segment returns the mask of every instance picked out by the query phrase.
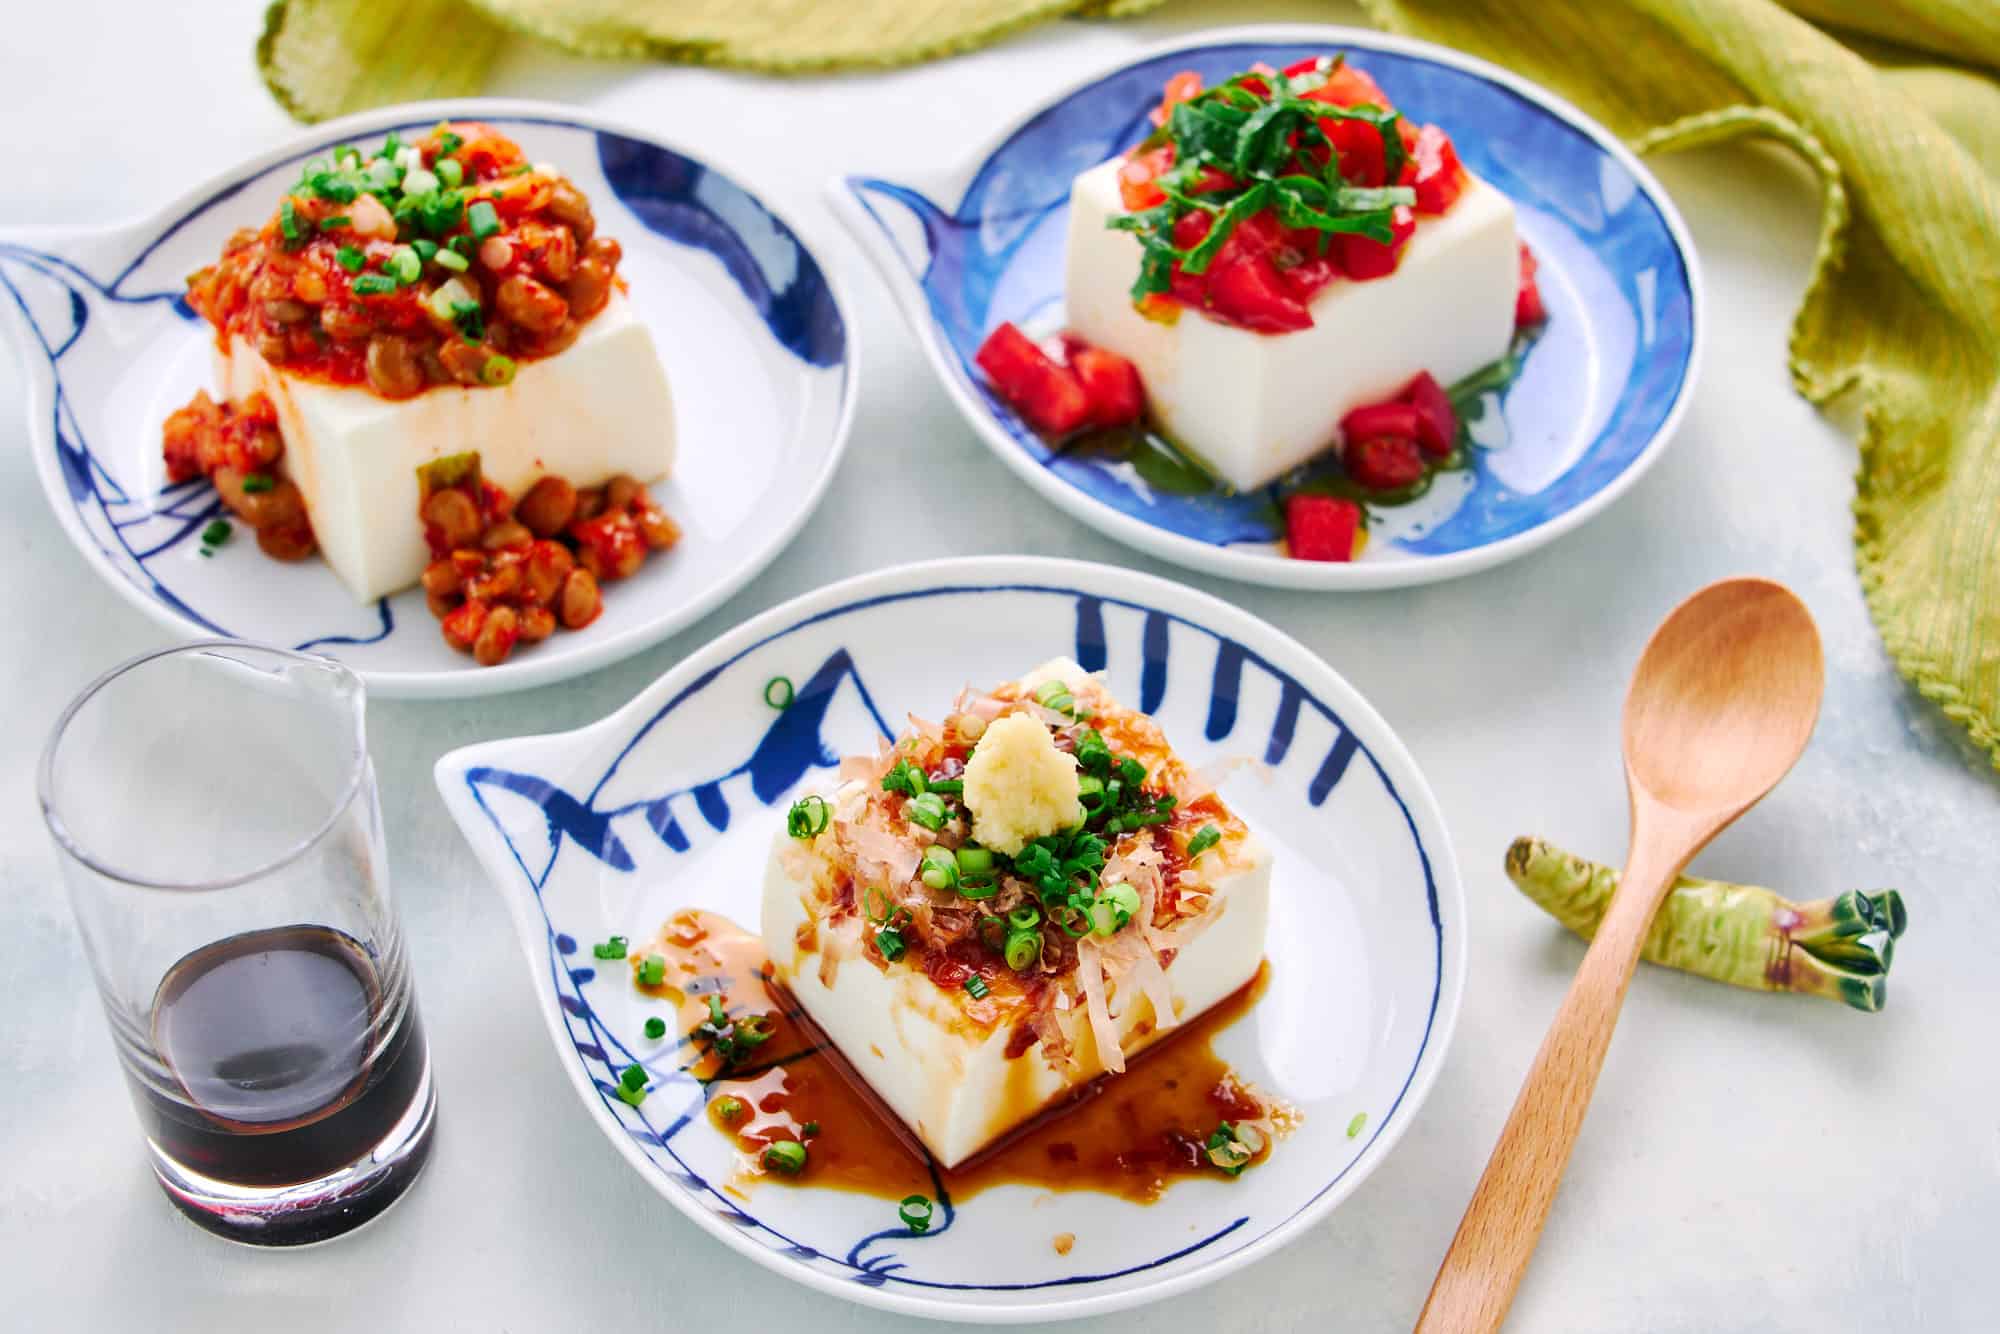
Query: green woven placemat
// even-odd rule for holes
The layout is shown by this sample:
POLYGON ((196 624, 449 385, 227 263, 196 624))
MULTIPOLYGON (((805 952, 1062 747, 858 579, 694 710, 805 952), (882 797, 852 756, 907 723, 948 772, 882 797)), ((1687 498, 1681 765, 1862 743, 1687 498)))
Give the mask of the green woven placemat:
MULTIPOLYGON (((2000 4, 1993 0, 1792 0, 1793 12, 1764 0, 1363 0, 1381 25, 1477 53, 1563 92, 1645 151, 1668 151, 1751 134, 1782 141, 1808 162, 1823 183, 1821 243, 1789 342, 1796 387, 1815 404, 1855 395, 1862 422, 1854 515, 1857 563, 1868 604, 1897 667, 2000 762, 2000 82, 2000 4)), ((1116 16, 1148 9, 1159 0, 426 0, 391 6, 356 0, 277 0, 258 48, 259 65, 278 100, 305 119, 387 102, 474 93, 511 31, 598 56, 649 57, 786 72, 909 62, 959 51, 1053 16, 1116 16)), ((1743 449, 1777 447, 1748 437, 1743 449)))

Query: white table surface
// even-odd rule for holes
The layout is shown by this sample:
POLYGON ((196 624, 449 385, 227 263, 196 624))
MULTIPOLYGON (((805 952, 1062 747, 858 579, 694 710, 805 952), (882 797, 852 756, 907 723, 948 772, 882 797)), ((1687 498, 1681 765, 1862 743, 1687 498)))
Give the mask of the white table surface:
MULTIPOLYGON (((1669 606, 1709 579, 1746 571, 1787 579, 1817 614, 1828 649, 1828 697, 1815 742, 1791 778, 1696 865, 1815 897, 1847 887, 1901 886, 1913 911, 1884 1014, 1732 990, 1647 967, 1634 984, 1592 1113, 1511 1327, 1522 1330, 1974 1330, 2000 1322, 2000 1047, 1999 783, 1982 758, 1893 672, 1863 611, 1849 547, 1852 445, 1791 393, 1784 368, 1785 324, 1803 286, 1817 219, 1812 181, 1784 157, 1751 148, 1709 151, 1656 163, 1702 250, 1713 320, 1703 381, 1675 446, 1641 486, 1581 531, 1502 569, 1435 588, 1340 598, 1268 591, 1188 575, 1118 547, 1039 502, 973 440, 817 192, 835 166, 901 170, 953 159, 1024 104, 1142 43, 1234 20, 1348 18, 1332 5, 1173 3, 1141 23, 1062 23, 955 62, 889 74, 781 82, 703 71, 510 56, 491 90, 592 103, 697 147, 800 217, 851 281, 867 367, 852 448, 821 510, 771 569, 700 626, 639 657, 564 686, 466 703, 375 703, 370 722, 393 863, 441 1087, 442 1126, 427 1178, 373 1228, 304 1253, 265 1253, 223 1244, 180 1220, 151 1179, 34 801, 33 764, 56 713, 87 678, 166 637, 90 572, 46 507, 27 455, 18 368, 0 369, 0 666, 9 720, 0 738, 0 967, 10 1010, 0 1044, 0 1325, 25 1329, 570 1329, 584 1309, 645 1329, 878 1329, 907 1323, 808 1294, 712 1242, 633 1174, 581 1112, 534 1011, 512 931, 443 812, 429 773, 439 753, 466 742, 593 721, 731 623, 826 581, 904 558, 886 518, 915 511, 954 517, 963 551, 1058 553, 1157 570, 1240 602, 1317 648, 1399 728, 1439 795, 1466 875, 1474 949, 1456 1044, 1440 1082, 1402 1145, 1333 1217, 1279 1255, 1175 1303, 1100 1321, 1110 1330, 1407 1329, 1581 947, 1514 892, 1500 871, 1508 840, 1529 831, 1616 861, 1626 826, 1615 730, 1626 675, 1648 630, 1669 606)), ((0 53, 0 223, 94 223, 129 217, 292 132, 254 77, 249 54, 264 0, 189 5, 67 0, 16 11, 0 53)))

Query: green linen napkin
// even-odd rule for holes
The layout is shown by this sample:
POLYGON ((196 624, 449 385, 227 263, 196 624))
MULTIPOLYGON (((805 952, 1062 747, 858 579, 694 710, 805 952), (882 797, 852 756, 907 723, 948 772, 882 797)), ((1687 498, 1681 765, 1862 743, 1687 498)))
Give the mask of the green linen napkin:
MULTIPOLYGON (((1850 398, 1861 412, 1854 537, 1861 585, 1897 667, 2000 762, 2000 81, 2000 5, 1991 0, 1790 0, 1791 9, 1757 0, 1362 0, 1377 23, 1491 58, 1581 103, 1642 151, 1667 151, 1756 134, 1798 151, 1823 186, 1821 241, 1788 348, 1794 385, 1815 404, 1850 398)), ((268 84, 292 113, 310 119, 383 102, 474 92, 511 29, 591 55, 658 58, 783 71, 900 63, 962 50, 1038 20, 1067 15, 1117 16, 1150 8, 1157 0, 420 0, 392 7, 356 0, 276 0, 257 54, 268 84)))

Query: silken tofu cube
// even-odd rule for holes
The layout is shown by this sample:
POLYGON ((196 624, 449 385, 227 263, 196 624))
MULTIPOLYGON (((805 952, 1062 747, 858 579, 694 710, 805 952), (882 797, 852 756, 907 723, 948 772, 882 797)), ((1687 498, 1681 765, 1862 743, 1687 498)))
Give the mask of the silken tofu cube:
POLYGON ((420 465, 471 450, 480 454, 482 475, 517 498, 544 473, 559 474, 579 486, 596 485, 621 472, 649 482, 672 471, 676 442, 672 397, 653 339, 622 294, 617 293, 561 354, 522 363, 512 383, 496 387, 435 386, 407 400, 386 400, 363 386, 336 385, 293 375, 273 367, 240 336, 217 358, 218 381, 232 402, 261 391, 274 403, 285 448, 281 470, 299 486, 323 557, 358 600, 368 601, 415 584, 430 559, 418 514, 420 465))
MULTIPOLYGON (((1061 1069, 1017 1036, 1023 1016, 1018 1006, 977 1000, 961 988, 940 986, 913 952, 886 966, 861 949, 862 921, 851 912, 830 912, 813 883, 824 867, 793 839, 780 834, 768 866, 760 928, 778 980, 893 1113, 908 1125, 942 1167, 952 1168, 1143 1049, 1227 998, 1255 976, 1264 954, 1272 860, 1266 845, 1211 798, 1231 832, 1202 857, 1202 883, 1209 898, 1202 930, 1173 952, 1162 972, 1174 1015, 1163 1024, 1147 993, 1111 983, 1107 1009, 1121 1049, 1112 1062, 1099 1047, 1076 974, 1050 984, 1072 989, 1055 1013, 1074 1059, 1061 1069)), ((1073 663, 1059 660, 1022 679, 1024 689, 1056 677, 1070 682, 1082 700, 1095 681, 1073 663)), ((827 796, 836 811, 856 800, 852 779, 827 796)))
POLYGON ((1339 420, 1355 407, 1389 398, 1421 370, 1447 385, 1505 356, 1512 338, 1519 265, 1513 205, 1498 190, 1470 175, 1464 192, 1443 216, 1421 218, 1392 275, 1362 282, 1336 278, 1309 303, 1313 327, 1279 335, 1254 332, 1186 310, 1171 324, 1148 319, 1136 311, 1129 293, 1143 255, 1136 237, 1105 225, 1123 209, 1114 158, 1076 177, 1071 196, 1066 288, 1067 324, 1073 332, 1134 362, 1144 383, 1148 407, 1165 432, 1219 478, 1241 492, 1264 486, 1336 442, 1339 420))

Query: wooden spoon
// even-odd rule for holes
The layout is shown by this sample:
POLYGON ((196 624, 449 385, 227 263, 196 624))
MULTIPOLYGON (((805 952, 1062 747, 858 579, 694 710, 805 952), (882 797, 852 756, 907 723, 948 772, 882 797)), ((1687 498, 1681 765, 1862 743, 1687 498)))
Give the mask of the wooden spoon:
POLYGON ((1416 1326, 1418 1334, 1466 1334, 1500 1328, 1538 1241, 1588 1105, 1624 996, 1655 914, 1677 875, 1704 845, 1773 787, 1796 761, 1813 729, 1823 689, 1823 655, 1811 614, 1787 588, 1769 581, 1741 577, 1712 584, 1674 609, 1649 640, 1629 687, 1623 718, 1623 746, 1632 825, 1630 852, 1617 891, 1532 1066, 1446 1256, 1416 1326))

